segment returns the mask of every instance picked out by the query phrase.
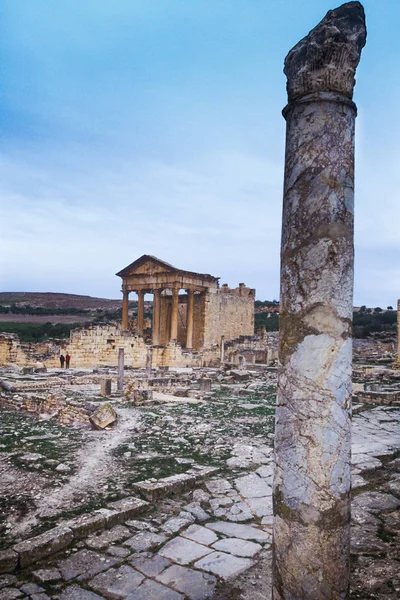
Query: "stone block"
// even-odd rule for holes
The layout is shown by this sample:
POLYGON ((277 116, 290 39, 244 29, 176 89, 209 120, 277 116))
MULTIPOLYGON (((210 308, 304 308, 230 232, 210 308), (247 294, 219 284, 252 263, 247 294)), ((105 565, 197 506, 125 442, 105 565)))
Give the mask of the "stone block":
POLYGON ((19 566, 22 568, 36 562, 41 559, 51 555, 69 546, 74 539, 74 535, 71 528, 61 526, 48 531, 43 534, 22 542, 14 546, 14 550, 19 556, 19 566))
POLYGON ((86 537, 92 533, 96 531, 104 529, 106 525, 106 521, 104 515, 98 514, 84 514, 72 520, 68 521, 64 524, 73 531, 74 537, 76 539, 81 539, 86 537))
POLYGON ((111 393, 111 379, 105 379, 101 381, 101 392, 100 390, 101 395, 106 397, 110 395, 111 393))
POLYGON ((211 390, 211 383, 212 383, 210 378, 203 378, 201 379, 200 380, 200 391, 203 392, 210 392, 211 390))
POLYGON ((9 573, 13 571, 17 567, 18 561, 18 554, 11 549, 0 552, 0 573, 9 573))
POLYGON ((139 498, 133 497, 127 497, 118 501, 109 503, 107 506, 110 510, 118 511, 118 523, 122 523, 137 516, 142 514, 146 509, 149 505, 149 503, 139 498))
POLYGON ((175 475, 157 480, 156 482, 148 480, 138 482, 132 485, 132 488, 137 491, 146 498, 151 501, 164 497, 168 495, 179 494, 189 490, 196 485, 196 483, 211 474, 218 472, 218 469, 213 467, 205 467, 200 469, 192 469, 186 473, 175 475))
POLYGON ((103 429, 108 426, 116 422, 117 418, 117 414, 116 413, 109 402, 105 402, 97 408, 95 412, 89 417, 90 422, 95 429, 103 429))

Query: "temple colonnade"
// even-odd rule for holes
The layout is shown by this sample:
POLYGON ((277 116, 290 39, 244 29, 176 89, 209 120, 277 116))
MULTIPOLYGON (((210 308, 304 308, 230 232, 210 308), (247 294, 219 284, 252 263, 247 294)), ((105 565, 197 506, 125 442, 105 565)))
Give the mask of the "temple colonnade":
MULTIPOLYGON (((178 335, 179 295, 180 288, 176 286, 172 287, 168 287, 162 286, 155 289, 145 290, 141 289, 135 290, 123 290, 122 315, 122 329, 128 330, 129 326, 129 318, 128 314, 129 304, 129 293, 132 291, 137 293, 138 297, 138 308, 137 319, 138 325, 137 330, 139 335, 143 335, 144 325, 144 299, 145 293, 153 294, 152 341, 153 345, 160 345, 161 323, 161 304, 162 292, 166 290, 171 290, 172 294, 172 305, 169 332, 169 341, 177 341, 178 335)), ((187 297, 186 324, 186 349, 193 349, 194 305, 194 299, 195 289, 186 289, 187 297)))

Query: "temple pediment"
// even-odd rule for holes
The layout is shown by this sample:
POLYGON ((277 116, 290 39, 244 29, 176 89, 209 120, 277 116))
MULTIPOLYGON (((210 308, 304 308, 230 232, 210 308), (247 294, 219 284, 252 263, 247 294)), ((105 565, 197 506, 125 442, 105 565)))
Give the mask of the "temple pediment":
POLYGON ((168 263, 150 255, 144 255, 117 273, 118 276, 123 277, 138 275, 153 275, 165 273, 173 273, 179 271, 168 263))
MULTIPOLYGON (((150 255, 142 255, 142 256, 120 271, 116 275, 122 278, 124 283, 129 283, 129 285, 136 283, 150 288, 156 284, 181 284, 180 287, 184 288, 191 285, 195 286, 206 287, 210 285, 217 286, 219 278, 206 274, 195 273, 177 268, 168 263, 150 255)), ((134 290, 140 288, 130 288, 134 290)), ((156 285, 153 289, 159 287, 156 285)), ((163 286, 168 288, 168 285, 163 286)))

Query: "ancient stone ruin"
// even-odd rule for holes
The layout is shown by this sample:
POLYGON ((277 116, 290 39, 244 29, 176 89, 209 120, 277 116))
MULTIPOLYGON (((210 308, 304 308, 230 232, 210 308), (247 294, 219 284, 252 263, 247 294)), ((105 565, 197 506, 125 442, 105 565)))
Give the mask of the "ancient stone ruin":
POLYGON ((176 269, 167 263, 149 255, 144 255, 117 274, 122 278, 123 301, 122 306, 122 324, 88 327, 71 331, 69 342, 62 343, 21 344, 14 334, 0 334, 0 365, 10 363, 18 365, 54 367, 58 366, 61 349, 72 357, 71 365, 76 367, 117 366, 119 350, 124 350, 124 362, 127 367, 141 367, 146 365, 149 349, 153 367, 194 367, 231 362, 238 364, 241 359, 245 362, 271 362, 277 358, 275 336, 266 337, 264 333, 254 335, 254 308, 255 290, 247 287, 242 283, 233 290, 226 283, 219 287, 219 277, 176 269), (134 291, 138 294, 137 319, 129 319, 129 294, 134 291), (151 321, 145 317, 145 293, 153 294, 151 321), (179 290, 186 290, 185 294, 179 294, 179 290))
POLYGON ((287 124, 281 260, 281 292, 279 350, 281 369, 279 374, 275 437, 274 522, 274 569, 273 600, 300 598, 348 598, 350 569, 351 403, 351 376, 352 354, 351 330, 353 303, 354 128, 356 107, 352 100, 355 73, 366 38, 364 11, 359 2, 350 2, 332 11, 286 55, 284 71, 287 77, 288 104, 283 112, 287 124))

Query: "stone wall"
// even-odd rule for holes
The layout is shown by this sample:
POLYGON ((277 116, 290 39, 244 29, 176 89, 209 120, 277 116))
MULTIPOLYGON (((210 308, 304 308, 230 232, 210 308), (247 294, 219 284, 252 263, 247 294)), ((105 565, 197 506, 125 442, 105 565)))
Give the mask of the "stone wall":
POLYGON ((49 367, 55 367, 59 366, 59 356, 62 348, 66 345, 67 341, 57 341, 57 343, 52 341, 36 343, 21 343, 17 335, 2 333, 0 336, 0 365, 13 364, 20 366, 31 366, 33 367, 43 365, 49 367))
POLYGON ((31 394, 26 394, 22 395, 16 394, 6 396, 5 394, 1 399, 0 404, 1 408, 9 408, 14 410, 31 412, 38 415, 43 414, 50 414, 62 425, 66 425, 76 423, 81 423, 90 424, 89 417, 97 407, 88 403, 84 403, 59 397, 54 394, 43 395, 31 394))
POLYGON ((203 346, 206 348, 216 344, 220 344, 222 335, 226 341, 236 339, 242 336, 252 336, 254 333, 254 300, 255 290, 248 288, 243 284, 239 284, 239 288, 231 289, 225 284, 219 290, 210 290, 210 293, 206 296, 205 307, 203 341, 203 346))
MULTIPOLYGON (((108 366, 117 367, 119 347, 124 349, 125 366, 133 368, 145 368, 147 353, 149 346, 145 344, 143 338, 134 333, 110 325, 73 330, 69 339, 56 344, 52 342, 37 344, 20 344, 17 336, 0 336, 0 365, 14 364, 20 366, 35 366, 39 363, 47 368, 60 366, 59 359, 60 352, 69 353, 71 357, 70 367, 85 367, 108 366)), ((220 335, 218 331, 219 342, 199 351, 187 351, 178 343, 171 342, 165 346, 154 346, 152 352, 152 367, 165 366, 180 367, 219 366, 221 357, 220 335)), ((276 358, 276 334, 273 333, 267 336, 241 336, 225 343, 225 362, 239 363, 239 357, 244 355, 246 363, 259 362, 265 363, 276 358)), ((197 308, 201 309, 201 302, 197 308)))

